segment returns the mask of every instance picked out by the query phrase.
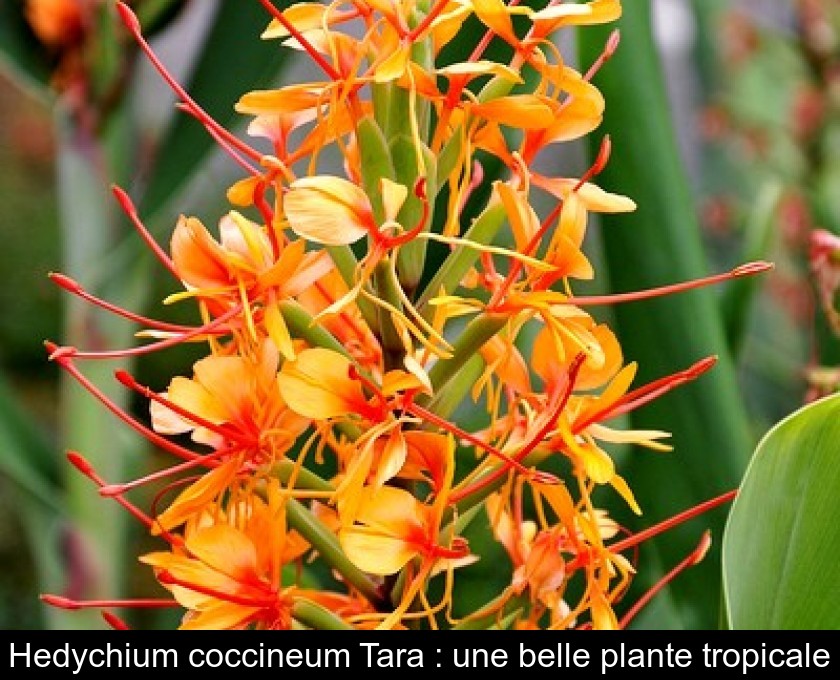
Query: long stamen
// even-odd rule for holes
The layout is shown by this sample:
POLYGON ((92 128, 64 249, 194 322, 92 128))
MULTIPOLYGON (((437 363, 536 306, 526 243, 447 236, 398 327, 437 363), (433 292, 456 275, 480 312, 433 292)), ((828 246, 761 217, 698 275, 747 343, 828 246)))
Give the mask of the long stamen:
POLYGON ((437 0, 437 1, 420 23, 406 36, 409 42, 415 42, 419 36, 423 34, 446 8, 450 4, 450 0, 437 0))
POLYGON ((113 185, 111 189, 121 208, 130 220, 140 236, 156 257, 176 279, 180 282, 181 278, 171 258, 165 252, 157 242, 142 222, 134 204, 127 193, 120 186, 113 185))
POLYGON ((193 331, 195 327, 169 323, 152 319, 130 311, 93 295, 84 289, 82 285, 70 277, 60 273, 52 272, 47 276, 63 289, 105 310, 140 324, 163 331, 181 333, 193 331))
POLYGON ((522 474, 539 483, 546 484, 555 484, 559 481, 555 476, 545 472, 527 468, 519 462, 481 439, 418 405, 414 403, 409 403, 404 406, 408 412, 449 432, 499 459, 505 463, 505 468, 512 467, 522 474))
POLYGON ((107 497, 117 496, 144 485, 198 467, 205 466, 239 450, 234 448, 223 448, 215 451, 199 458, 168 467, 132 481, 123 483, 107 484, 99 488, 100 495, 107 497))
POLYGON ((619 622, 619 629, 625 629, 638 614, 654 597, 680 574, 687 569, 700 563, 705 556, 711 544, 710 532, 706 531, 693 551, 644 593, 624 615, 619 622))
POLYGON ((600 421, 614 418, 636 409, 671 390, 686 383, 696 379, 712 368, 717 363, 717 357, 709 356, 697 362, 687 369, 671 375, 658 379, 631 392, 607 407, 576 423, 573 428, 573 433, 577 434, 593 423, 600 421))
POLYGON ((587 306, 606 305, 644 300, 690 290, 768 271, 774 267, 773 263, 762 261, 756 261, 745 264, 723 273, 679 283, 633 292, 599 296, 587 296, 571 297, 565 300, 564 304, 580 306, 587 306))
POLYGON ((660 534, 668 530, 730 501, 737 497, 737 489, 725 493, 699 504, 644 530, 638 532, 609 546, 610 551, 615 553, 624 551, 660 534))
MULTIPOLYGON (((540 429, 529 439, 528 443, 519 450, 510 459, 518 464, 533 451, 543 440, 553 427, 571 397, 576 379, 585 359, 585 355, 581 353, 577 355, 569 367, 565 384, 557 391, 558 397, 556 403, 551 410, 547 419, 540 429)), ((505 464, 463 488, 452 493, 451 498, 452 502, 457 502, 481 489, 493 484, 507 473, 509 465, 505 464)))
POLYGON ((608 39, 602 52, 583 77, 584 81, 590 81, 610 58, 615 54, 620 42, 620 31, 617 29, 612 31, 608 39))
POLYGON ((243 305, 239 304, 204 326, 191 329, 190 331, 178 334, 169 338, 145 345, 119 350, 84 351, 68 346, 57 348, 56 352, 64 356, 81 359, 115 359, 142 355, 172 347, 198 337, 206 335, 215 330, 242 312, 243 305))
POLYGON ((119 370, 115 372, 116 379, 122 384, 149 399, 159 403, 168 409, 202 427, 215 433, 228 440, 233 440, 245 447, 256 446, 259 442, 253 437, 244 437, 243 433, 231 427, 213 422, 185 408, 155 392, 150 388, 139 383, 127 371, 119 370))
POLYGON ((186 460, 191 460, 204 457, 184 447, 175 444, 139 422, 118 406, 83 374, 78 369, 73 363, 70 356, 61 356, 60 349, 52 343, 45 343, 52 359, 56 362, 73 377, 89 392, 121 420, 150 441, 179 458, 186 460))
POLYGON ((332 80, 337 81, 342 79, 341 74, 330 64, 323 57, 291 22, 268 0, 260 0, 261 3, 267 10, 289 33, 332 80))
POLYGON ((45 603, 62 609, 75 610, 90 608, 167 608, 180 606, 178 602, 173 599, 143 598, 132 599, 96 600, 77 600, 62 596, 51 594, 43 594, 39 597, 45 603))
POLYGON ((186 91, 175 79, 159 59, 143 36, 139 21, 133 11, 123 2, 118 2, 116 6, 123 22, 147 57, 152 64, 175 93, 191 110, 194 116, 207 126, 215 131, 217 135, 247 156, 258 162, 262 158, 260 154, 228 131, 210 116, 186 91))
POLYGON ((112 629, 117 630, 130 630, 130 628, 126 622, 115 614, 106 610, 99 612, 103 618, 112 629))
MULTIPOLYGON (((543 238, 553 224, 560 216, 562 212, 564 201, 560 200, 549 214, 542 222, 539 228, 529 241, 522 253, 523 255, 530 256, 535 252, 543 238)), ((608 134, 603 139, 597 156, 594 162, 574 188, 572 192, 577 192, 587 181, 601 172, 608 161, 611 151, 611 140, 608 134)), ((509 271, 500 287, 494 292, 488 305, 488 309, 493 309, 499 306, 501 301, 507 293, 521 272, 523 265, 521 261, 515 260, 511 265, 509 271)), ((549 272, 541 277, 540 281, 550 281, 554 279, 549 272)))
POLYGON ((207 132, 220 148, 226 152, 230 158, 246 172, 255 177, 263 176, 261 172, 247 161, 230 142, 217 131, 216 127, 208 124, 207 120, 196 112, 193 107, 188 104, 178 103, 175 108, 192 116, 201 123, 207 132))
MULTIPOLYGON (((106 486, 105 482, 98 474, 90 463, 80 453, 73 451, 68 451, 66 455, 68 460, 78 471, 97 485, 100 489, 106 486)), ((114 495, 114 499, 136 519, 150 529, 154 522, 152 518, 120 495, 114 495)))
POLYGON ((164 585, 175 585, 234 604, 258 608, 270 607, 277 604, 277 598, 272 596, 266 597, 250 597, 240 596, 222 591, 178 578, 170 572, 164 570, 158 574, 157 578, 160 583, 164 585))

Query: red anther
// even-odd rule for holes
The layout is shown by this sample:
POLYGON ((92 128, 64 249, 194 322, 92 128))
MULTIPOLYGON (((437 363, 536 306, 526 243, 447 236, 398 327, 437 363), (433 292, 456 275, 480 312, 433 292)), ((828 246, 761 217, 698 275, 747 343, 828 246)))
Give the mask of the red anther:
POLYGON ((50 272, 47 277, 62 288, 70 292, 75 293, 83 292, 83 287, 76 281, 70 277, 62 273, 50 272))
POLYGON ((79 602, 70 599, 66 597, 52 594, 40 594, 40 600, 49 605, 64 609, 73 610, 77 610, 82 608, 82 606, 79 602))
POLYGON ((136 207, 127 193, 120 187, 116 185, 112 185, 111 190, 120 205, 121 208, 126 215, 133 216, 137 214, 136 207))
POLYGON ((730 271, 730 275, 733 277, 740 277, 758 274, 774 268, 774 263, 763 261, 755 261, 738 266, 730 271))
POLYGON ((606 58, 610 58, 614 55, 617 50, 620 43, 620 29, 616 29, 612 31, 606 44, 604 52, 606 58))
POLYGON ((71 450, 66 453, 66 456, 69 462, 84 475, 88 477, 92 477, 96 474, 93 467, 88 460, 79 453, 71 450))
POLYGON ((123 2, 117 2, 116 5, 118 12, 125 26, 134 34, 139 34, 141 30, 140 22, 132 10, 123 2))
POLYGON ((605 135, 603 139, 597 156, 591 170, 591 177, 600 174, 606 166, 611 154, 612 147, 611 142, 611 138, 609 135, 605 135))
POLYGON ((138 384, 132 375, 123 369, 120 369, 115 371, 114 375, 117 381, 126 387, 131 389, 135 389, 138 385, 138 384))
POLYGON ((688 369, 685 373, 688 376, 692 378, 697 377, 709 370, 716 364, 719 358, 717 355, 711 355, 697 362, 688 369))

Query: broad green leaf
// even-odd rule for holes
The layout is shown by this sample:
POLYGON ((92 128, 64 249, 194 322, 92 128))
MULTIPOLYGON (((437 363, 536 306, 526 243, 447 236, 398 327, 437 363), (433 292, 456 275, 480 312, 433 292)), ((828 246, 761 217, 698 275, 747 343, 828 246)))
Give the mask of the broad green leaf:
MULTIPOLYGON (((632 528, 647 526, 737 486, 754 445, 728 351, 714 290, 700 290, 655 300, 618 305, 612 310, 626 360, 640 363, 637 385, 680 370, 709 355, 718 355, 717 366, 693 384, 666 395, 630 416, 631 427, 671 430, 674 452, 665 455, 635 449, 622 470, 644 512, 642 518, 625 517, 632 528)), ((620 22, 621 43, 616 54, 593 79, 607 99, 604 125, 589 137, 594 156, 605 133, 612 136, 612 155, 605 171, 596 179, 605 189, 630 196, 639 205, 635 214, 604 216, 602 238, 608 277, 614 292, 632 291, 711 274, 705 258, 690 190, 678 153, 659 59, 652 35, 650 2, 627 2, 620 22)), ((675 580, 664 596, 672 598, 678 615, 644 622, 657 628, 717 628, 720 587, 719 550, 715 545, 722 530, 725 514, 720 510, 703 516, 648 543, 640 550, 637 579, 625 602, 630 602, 690 552, 706 527, 712 530, 713 548, 704 561, 675 580)), ((582 70, 595 61, 614 26, 586 29, 578 33, 582 70)))
MULTIPOLYGON (((235 112, 234 104, 245 91, 269 86, 279 71, 294 61, 294 52, 279 49, 275 41, 264 41, 258 38, 269 22, 269 17, 262 6, 255 2, 221 2, 213 24, 205 40, 191 78, 184 86, 187 91, 209 115, 227 129, 248 121, 235 112)), ((217 145, 201 124, 186 114, 177 114, 162 141, 155 165, 150 172, 150 184, 140 204, 142 214, 151 216, 188 184, 217 145)))
POLYGON ((723 544, 723 573, 728 618, 732 629, 837 630, 840 626, 840 582, 837 577, 837 566, 840 559, 840 524, 837 520, 837 490, 840 486, 840 395, 834 395, 803 407, 777 424, 761 441, 746 472, 726 526, 723 544))

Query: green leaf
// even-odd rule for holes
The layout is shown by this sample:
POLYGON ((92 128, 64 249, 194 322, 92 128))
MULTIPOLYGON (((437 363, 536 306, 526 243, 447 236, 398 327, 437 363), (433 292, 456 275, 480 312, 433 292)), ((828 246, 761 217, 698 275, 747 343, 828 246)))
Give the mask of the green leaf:
MULTIPOLYGON (((642 518, 620 517, 637 530, 737 486, 754 445, 736 380, 714 291, 706 289, 648 301, 619 305, 613 310, 616 330, 628 361, 639 362, 638 384, 675 372, 708 355, 718 355, 718 363, 710 373, 630 415, 630 426, 672 431, 674 452, 664 456, 645 450, 634 450, 622 469, 644 512, 642 518)), ((630 196, 640 206, 634 214, 603 217, 602 241, 612 291, 631 291, 709 275, 689 185, 679 156, 657 50, 652 37, 650 2, 627 2, 618 25, 622 39, 616 54, 593 79, 606 98, 606 115, 600 132, 589 135, 593 157, 600 146, 602 134, 612 135, 612 158, 597 181, 605 189, 630 196)), ((704 561, 675 580, 665 596, 672 598, 679 616, 659 619, 650 624, 657 628, 717 628, 720 579, 718 538, 726 516, 720 509, 671 531, 641 548, 638 576, 626 601, 630 603, 691 551, 705 528, 712 529, 713 548, 704 561)), ((582 71, 596 60, 614 26, 583 29, 578 35, 582 71)))
MULTIPOLYGON (((752 261, 766 258, 771 250, 777 211, 782 195, 783 186, 777 180, 769 180, 762 188, 748 217, 744 236, 743 255, 744 261, 752 261)), ((760 289, 761 279, 754 277, 743 277, 729 283, 722 298, 722 311, 730 350, 735 357, 740 355, 749 323, 750 313, 760 289)))
POLYGON ((24 3, 16 0, 0 0, 0 61, 4 62, 20 79, 26 81, 42 94, 46 91, 54 65, 47 50, 35 37, 24 16, 24 3))
POLYGON ((16 401, 11 390, 4 377, 0 374, 0 473, 13 481, 26 496, 36 499, 46 507, 54 511, 60 511, 62 507, 61 496, 58 490, 58 482, 59 474, 53 450, 42 435, 38 426, 16 401))
POLYGON ((776 425, 759 444, 744 478, 726 526, 723 545, 723 573, 728 618, 732 629, 837 630, 840 626, 840 582, 837 578, 837 565, 840 558, 840 524, 837 520, 837 490, 840 486, 840 395, 835 395, 803 407, 776 425))
MULTIPOLYGON (((225 128, 230 129, 239 121, 233 106, 245 89, 258 89, 269 86, 278 72, 293 62, 292 52, 278 52, 277 43, 259 40, 259 36, 267 25, 270 18, 259 3, 221 2, 214 23, 207 36, 191 78, 185 88, 200 106, 225 128)), ((200 124, 187 114, 175 117, 161 144, 156 163, 150 174, 151 181, 140 205, 142 215, 152 215, 181 190, 196 174, 201 164, 218 145, 200 124)))

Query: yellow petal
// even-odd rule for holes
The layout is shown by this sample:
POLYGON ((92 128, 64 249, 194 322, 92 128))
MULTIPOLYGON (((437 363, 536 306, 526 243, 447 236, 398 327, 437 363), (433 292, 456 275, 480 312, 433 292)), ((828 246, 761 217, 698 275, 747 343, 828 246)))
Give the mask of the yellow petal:
POLYGON ((294 344, 285 321, 276 304, 272 304, 265 307, 264 321, 265 327, 272 341, 286 360, 293 360, 295 357, 295 351, 294 344))
POLYGON ((311 348, 299 353, 295 361, 285 361, 277 379, 282 398, 293 411, 308 418, 323 420, 351 415, 361 405, 366 403, 359 382, 349 378, 350 360, 337 352, 322 348, 311 348))
POLYGON ((283 207, 290 226, 295 233, 310 241, 327 245, 345 245, 353 243, 365 236, 374 225, 371 206, 367 196, 360 187, 342 178, 330 176, 315 176, 299 179, 293 183, 285 197, 283 207))
POLYGON ((460 62, 443 67, 437 70, 438 74, 445 77, 462 76, 471 76, 492 75, 517 83, 521 83, 523 78, 513 69, 502 64, 486 60, 479 60, 472 62, 460 62))
POLYGON ((399 427, 392 430, 383 447, 377 470, 375 482, 375 486, 382 487, 389 480, 396 476, 402 469, 407 457, 407 449, 406 442, 399 427))
POLYGON ((592 25, 612 22, 620 18, 622 11, 620 0, 592 0, 592 2, 579 4, 565 3, 547 7, 532 14, 531 19, 543 35, 564 26, 573 25, 592 25))
POLYGON ((342 548, 349 559, 361 570, 372 574, 383 575, 394 574, 404 567, 416 554, 415 550, 400 538, 396 537, 367 533, 361 528, 353 527, 339 530, 339 540, 342 548))
POLYGON ((408 195, 408 189, 404 185, 394 182, 387 178, 382 177, 380 181, 380 185, 384 210, 384 216, 386 221, 395 221, 408 195))
MULTIPOLYGON (((298 3, 290 6, 282 12, 283 17, 300 32, 322 27, 324 16, 328 8, 325 4, 314 3, 298 3)), ((284 38, 290 36, 289 32, 281 22, 275 18, 270 23, 260 37, 264 39, 284 38)))
POLYGON ((258 90, 249 92, 242 96, 234 107, 238 113, 253 115, 261 115, 282 114, 316 108, 326 101, 326 92, 324 88, 314 86, 310 84, 299 84, 281 88, 276 90, 258 90))

